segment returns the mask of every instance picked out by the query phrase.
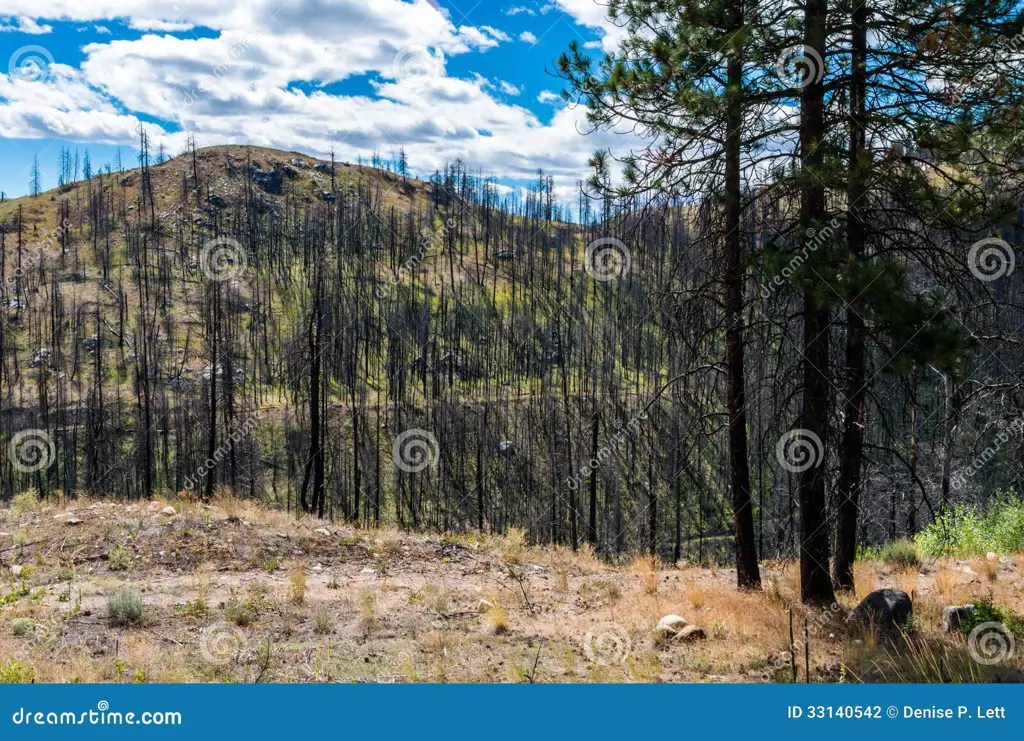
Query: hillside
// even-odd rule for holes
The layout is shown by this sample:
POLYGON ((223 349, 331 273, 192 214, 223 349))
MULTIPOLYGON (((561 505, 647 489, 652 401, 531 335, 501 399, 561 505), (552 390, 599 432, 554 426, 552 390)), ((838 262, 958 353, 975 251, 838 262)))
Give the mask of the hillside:
POLYGON ((22 496, 12 508, 0 508, 0 677, 47 682, 790 682, 789 620, 796 624, 798 677, 803 681, 806 644, 812 681, 1019 681, 1020 664, 982 665, 971 661, 962 638, 938 630, 942 605, 987 596, 1020 611, 1023 573, 1004 558, 994 571, 976 562, 945 560, 908 569, 875 561, 860 564, 858 595, 876 586, 896 586, 915 593, 914 630, 894 641, 853 631, 842 621, 856 596, 844 596, 841 610, 819 614, 799 605, 796 566, 778 562, 765 563, 765 592, 736 592, 729 571, 657 566, 642 557, 621 568, 600 562, 586 549, 527 547, 519 530, 503 536, 431 536, 367 529, 270 512, 249 502, 223 499, 210 506, 184 501, 125 504, 88 500, 48 507, 22 496), (665 615, 678 615, 702 629, 677 638, 658 637, 654 628, 665 615))

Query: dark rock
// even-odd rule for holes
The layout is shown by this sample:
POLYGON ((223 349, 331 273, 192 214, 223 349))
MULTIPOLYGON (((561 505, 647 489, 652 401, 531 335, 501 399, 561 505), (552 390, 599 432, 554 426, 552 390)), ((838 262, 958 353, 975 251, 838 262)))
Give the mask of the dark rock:
POLYGON ((319 163, 315 165, 314 169, 318 172, 330 175, 334 174, 334 168, 329 164, 323 163, 319 163))
POLYGON ((274 195, 281 195, 284 178, 284 171, 279 168, 274 168, 268 171, 256 169, 252 173, 253 182, 267 193, 274 195))
POLYGON ((121 179, 121 185, 125 187, 129 187, 133 185, 135 181, 135 175, 128 175, 121 179))
POLYGON ((498 446, 499 452, 503 455, 508 455, 514 451, 514 443, 511 441, 501 441, 498 446))
POLYGON ((958 629, 961 623, 974 615, 974 605, 963 605, 961 606, 948 606, 944 608, 942 615, 942 628, 943 632, 952 632, 958 629))
POLYGON ((218 209, 222 209, 227 208, 229 204, 228 200, 221 196, 216 194, 214 194, 209 197, 209 202, 214 208, 218 209))
POLYGON ((293 180, 299 177, 299 172, 292 167, 288 166, 283 166, 281 169, 286 177, 293 180))
POLYGON ((334 194, 327 190, 323 190, 319 192, 319 198, 324 201, 330 203, 335 202, 335 198, 334 194))
POLYGON ((864 627, 873 627, 882 630, 891 630, 897 627, 905 627, 912 617, 913 611, 911 598, 905 592, 895 589, 881 589, 871 593, 848 615, 847 622, 858 624, 864 627))
POLYGON ((506 261, 514 259, 514 252, 506 250, 497 251, 496 255, 497 259, 501 260, 506 261))

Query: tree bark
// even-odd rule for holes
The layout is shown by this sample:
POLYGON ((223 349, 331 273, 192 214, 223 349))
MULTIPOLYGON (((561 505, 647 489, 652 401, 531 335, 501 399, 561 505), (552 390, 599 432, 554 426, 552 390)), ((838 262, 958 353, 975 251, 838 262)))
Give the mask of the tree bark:
POLYGON ((726 275, 725 284, 727 403, 734 534, 736 551, 737 585, 741 588, 756 588, 761 585, 756 549, 750 486, 745 405, 743 318, 743 279, 741 227, 741 141, 743 70, 742 41, 739 34, 744 18, 742 0, 733 0, 730 9, 730 27, 735 29, 727 64, 727 124, 725 158, 725 249, 726 275))
MULTIPOLYGON (((830 318, 828 306, 807 286, 803 296, 803 403, 802 426, 809 438, 819 441, 819 457, 800 473, 799 488, 801 531, 801 598, 804 603, 831 602, 835 600, 829 568, 829 535, 826 526, 825 467, 828 431, 828 337, 830 318)), ((824 88, 822 71, 814 67, 805 81, 801 97, 800 150, 803 165, 800 214, 801 234, 820 227, 826 212, 825 187, 821 180, 824 161, 824 88)), ((825 57, 827 0, 806 0, 804 19, 804 47, 807 54, 817 54, 816 63, 822 63, 825 57)))

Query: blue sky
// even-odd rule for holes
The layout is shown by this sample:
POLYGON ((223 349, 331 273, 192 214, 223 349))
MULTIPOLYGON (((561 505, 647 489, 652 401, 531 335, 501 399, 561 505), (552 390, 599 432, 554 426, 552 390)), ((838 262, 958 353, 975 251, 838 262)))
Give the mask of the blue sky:
POLYGON ((529 182, 539 167, 554 176, 560 196, 572 201, 576 181, 586 176, 586 158, 597 148, 629 149, 632 139, 611 133, 583 136, 584 112, 557 97, 563 84, 552 75, 555 60, 573 38, 598 53, 613 47, 618 33, 596 0, 224 0, 180 0, 167 4, 143 0, 0 0, 0 63, 0 124, 0 189, 12 197, 27 193, 32 157, 38 154, 46 189, 55 185, 57 156, 62 145, 89 152, 94 166, 113 163, 118 150, 127 168, 134 163, 138 124, 144 122, 152 140, 174 155, 182 151, 189 131, 201 146, 231 142, 292 149, 323 157, 333 146, 341 159, 369 158, 375 151, 386 157, 404 146, 413 170, 423 175, 455 157, 513 189, 529 182))

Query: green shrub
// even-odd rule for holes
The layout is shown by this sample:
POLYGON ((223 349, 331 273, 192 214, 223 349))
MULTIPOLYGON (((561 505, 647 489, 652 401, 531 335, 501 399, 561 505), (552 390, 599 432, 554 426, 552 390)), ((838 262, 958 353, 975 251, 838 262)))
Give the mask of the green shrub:
POLYGON ((965 635, 969 635, 976 626, 985 623, 994 622, 1001 623, 1015 636, 1024 635, 1024 618, 1014 614, 1011 610, 997 606, 987 599, 977 599, 972 603, 974 608, 973 613, 962 618, 958 626, 959 630, 965 635))
POLYGON ((24 664, 13 659, 9 659, 6 663, 0 664, 0 684, 27 684, 32 683, 35 677, 35 670, 31 667, 24 664))
POLYGON ((247 603, 232 599, 225 604, 225 616, 228 621, 240 627, 244 628, 249 626, 255 622, 257 616, 251 606, 247 603))
POLYGON ((1024 504, 1013 489, 997 494, 986 513, 972 505, 958 505, 929 524, 917 537, 917 543, 925 554, 935 557, 949 555, 963 557, 984 555, 989 552, 1013 553, 1024 549, 1024 504))
POLYGON ((918 546, 913 540, 902 539, 890 542, 878 549, 877 558, 887 565, 906 568, 919 566, 920 560, 918 546))
POLYGON ((333 624, 330 613, 325 609, 319 609, 314 613, 313 620, 313 629, 316 634, 321 635, 325 635, 331 633, 333 629, 333 624))
POLYGON ((138 625, 142 622, 143 612, 143 604, 140 594, 135 590, 127 586, 121 588, 108 598, 107 608, 108 618, 111 625, 118 626, 138 625))
POLYGON ((11 621, 11 630, 13 635, 19 637, 25 636, 32 632, 34 628, 34 622, 29 618, 17 618, 11 621))

